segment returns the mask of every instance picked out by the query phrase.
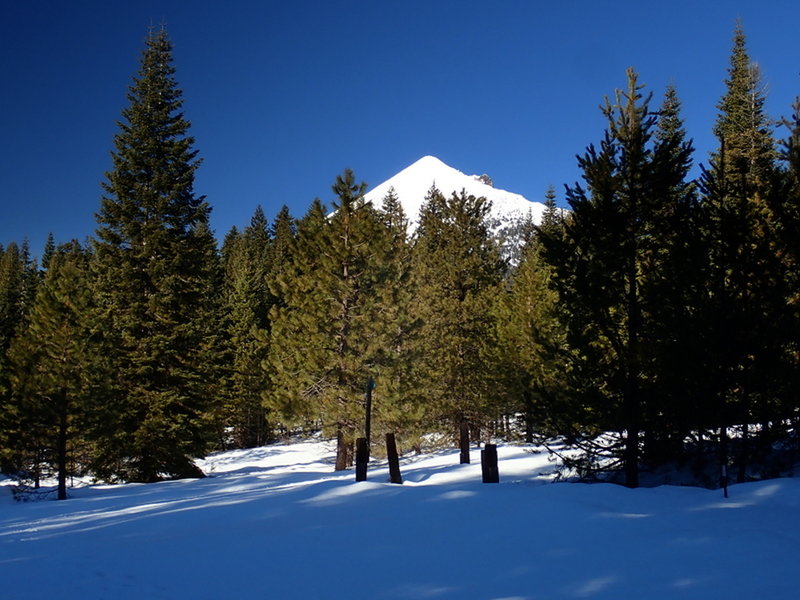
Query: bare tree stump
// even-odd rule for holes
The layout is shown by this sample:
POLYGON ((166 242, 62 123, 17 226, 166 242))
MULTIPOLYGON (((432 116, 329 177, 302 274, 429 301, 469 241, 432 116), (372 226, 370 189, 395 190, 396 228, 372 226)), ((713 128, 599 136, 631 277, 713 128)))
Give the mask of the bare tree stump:
POLYGON ((492 444, 486 444, 484 450, 481 451, 482 479, 484 483, 499 483, 499 476, 498 461, 496 445, 492 444))
POLYGON ((470 464, 469 436, 469 426, 467 422, 463 421, 460 426, 460 464, 470 464))
POLYGON ((369 457, 369 451, 367 442, 367 438, 357 438, 356 443, 356 482, 365 481, 367 480, 367 468, 369 457))
POLYGON ((402 484, 402 480, 399 463, 399 458, 397 450, 395 437, 394 433, 387 433, 386 438, 387 458, 388 458, 390 478, 390 482, 396 484, 402 484))

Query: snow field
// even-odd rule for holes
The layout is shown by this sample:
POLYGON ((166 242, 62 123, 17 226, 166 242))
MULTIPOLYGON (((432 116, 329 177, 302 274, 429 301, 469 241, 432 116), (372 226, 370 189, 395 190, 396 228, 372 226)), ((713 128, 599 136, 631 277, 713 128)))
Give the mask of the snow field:
POLYGON ((333 473, 334 445, 317 441, 216 454, 200 465, 211 477, 146 485, 90 486, 73 490, 67 502, 14 503, 9 494, 0 496, 0 598, 13 599, 48 597, 122 600, 129 598, 409 599, 682 598, 795 598, 800 550, 800 483, 794 478, 733 486, 726 501, 719 490, 667 487, 631 490, 608 484, 549 483, 553 465, 544 451, 520 446, 498 446, 501 484, 481 484, 479 450, 472 450, 472 465, 458 465, 458 451, 402 459, 403 486, 389 484, 386 464, 371 465, 368 482, 354 483, 354 472, 333 473))

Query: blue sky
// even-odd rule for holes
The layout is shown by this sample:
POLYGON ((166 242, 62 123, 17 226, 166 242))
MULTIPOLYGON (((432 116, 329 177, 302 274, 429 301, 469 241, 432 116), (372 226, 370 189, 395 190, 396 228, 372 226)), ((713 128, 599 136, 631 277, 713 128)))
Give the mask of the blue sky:
POLYGON ((195 186, 213 206, 212 225, 220 238, 232 225, 245 226, 258 203, 271 218, 284 203, 300 217, 315 196, 331 201, 330 185, 346 167, 373 187, 427 153, 466 173, 489 173, 497 186, 539 201, 551 183, 563 199, 563 185, 579 178, 575 156, 601 137, 606 123, 597 106, 625 82, 625 68, 634 66, 658 105, 666 83, 675 83, 682 101, 687 128, 697 147, 696 162, 703 162, 715 143, 710 133, 724 86, 735 20, 743 19, 751 57, 760 64, 769 92, 767 108, 775 119, 787 114, 800 89, 799 2, 736 2, 470 1, 405 0, 216 2, 208 0, 114 2, 110 1, 3 1, 0 16, 0 244, 27 237, 38 254, 50 230, 59 242, 93 234, 104 172, 111 168, 110 152, 131 76, 135 75, 149 24, 165 22, 173 43, 177 76, 202 163, 195 186))

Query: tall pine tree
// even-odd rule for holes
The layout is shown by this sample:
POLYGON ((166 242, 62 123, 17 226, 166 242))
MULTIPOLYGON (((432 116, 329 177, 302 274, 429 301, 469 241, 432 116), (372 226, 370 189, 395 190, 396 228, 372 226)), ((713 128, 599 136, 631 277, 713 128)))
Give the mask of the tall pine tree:
POLYGON ((318 200, 299 225, 298 236, 289 265, 275 283, 276 291, 285 304, 273 307, 272 342, 269 367, 274 371, 272 397, 268 399, 285 418, 316 420, 322 424, 324 430, 337 436, 336 470, 347 468, 352 462, 352 445, 364 417, 363 397, 366 384, 373 375, 387 342, 382 320, 379 287, 383 283, 390 249, 384 227, 376 210, 363 199, 366 183, 356 184, 352 171, 348 170, 337 178, 333 190, 337 197, 332 215, 327 219, 318 200))
POLYGON ((417 366, 432 425, 437 429, 458 432, 462 449, 466 448, 468 429, 478 430, 497 414, 491 404, 490 366, 486 360, 486 351, 494 326, 491 305, 506 268, 497 240, 492 235, 489 220, 491 204, 485 198, 454 192, 448 199, 435 186, 429 192, 422 207, 414 248, 414 274, 416 298, 412 308, 422 322, 417 340, 419 357, 424 357, 417 366))
POLYGON ((92 297, 89 276, 89 255, 75 242, 51 254, 46 275, 40 287, 30 314, 28 326, 13 342, 9 352, 11 371, 13 405, 21 427, 16 449, 30 472, 39 473, 48 468, 57 475, 59 499, 67 499, 66 484, 68 472, 75 473, 77 467, 69 468, 74 450, 81 442, 86 443, 91 437, 91 413, 104 398, 103 391, 110 378, 104 351, 102 333, 92 327, 92 297))
POLYGON ((27 240, 20 245, 13 241, 4 248, 0 245, 0 470, 7 472, 17 470, 20 466, 15 458, 19 429, 17 417, 10 394, 10 375, 12 371, 8 362, 7 352, 15 336, 24 331, 28 314, 33 304, 39 277, 35 262, 30 257, 27 240))
POLYGON ((420 394, 416 365, 420 358, 416 353, 414 339, 419 330, 420 320, 412 308, 415 296, 412 249, 408 234, 408 220, 396 191, 392 187, 383 199, 379 214, 384 226, 388 251, 382 284, 376 288, 381 306, 381 320, 386 342, 378 361, 375 377, 378 386, 373 395, 375 417, 373 431, 377 433, 396 433, 400 444, 418 447, 423 433, 424 399, 420 394))
MULTIPOLYGON (((522 416, 526 442, 533 443, 535 435, 555 435, 559 430, 555 424, 556 411, 562 412, 559 401, 563 396, 560 389, 565 367, 563 363, 564 335, 558 316, 557 303, 558 297, 551 284, 552 267, 545 262, 538 233, 533 233, 523 247, 519 263, 495 300, 496 340, 494 344, 494 375, 497 379, 496 394, 507 397, 506 414, 522 416)), ((555 192, 551 187, 546 194, 546 208, 541 226, 554 234, 560 220, 555 203, 555 192)))
POLYGON ((674 198, 674 191, 684 180, 688 169, 690 148, 654 142, 653 138, 657 117, 649 110, 649 98, 643 99, 635 72, 629 68, 627 89, 616 93, 615 102, 606 101, 603 111, 608 120, 608 128, 598 150, 592 145, 579 160, 587 188, 576 185, 568 189, 567 198, 572 210, 561 236, 543 236, 547 259, 556 268, 554 278, 564 310, 570 345, 576 349, 575 362, 576 388, 582 391, 584 432, 615 431, 619 433, 618 444, 606 449, 619 460, 628 486, 635 487, 639 483, 640 437, 644 428, 651 381, 648 376, 651 323, 658 320, 658 300, 649 297, 649 281, 660 276, 657 257, 668 251, 661 215, 674 198))
POLYGON ((175 80, 171 45, 164 28, 149 33, 138 74, 134 78, 114 143, 113 168, 107 175, 98 221, 95 267, 100 316, 106 329, 116 335, 117 388, 107 404, 106 433, 101 441, 102 453, 95 469, 103 477, 142 481, 200 474, 191 459, 206 452, 208 437, 206 413, 209 407, 209 370, 214 358, 218 271, 215 241, 208 226, 209 206, 194 190, 194 174, 200 163, 182 108, 182 94, 175 80))
POLYGON ((266 359, 268 329, 268 298, 267 279, 270 244, 268 224, 260 205, 254 214, 250 224, 241 234, 230 234, 226 240, 223 256, 225 275, 224 290, 232 368, 229 391, 229 404, 226 422, 235 447, 251 447, 263 445, 267 440, 267 427, 266 416, 261 399, 265 386, 266 377, 260 369, 262 361, 266 359))
POLYGON ((724 455, 728 428, 741 427, 737 478, 743 481, 747 469, 750 425, 756 421, 768 426, 772 388, 781 374, 773 368, 779 365, 786 314, 783 270, 775 251, 775 217, 768 202, 776 177, 776 150, 769 119, 764 110, 765 97, 757 67, 748 56, 742 24, 736 23, 725 94, 718 105, 719 113, 714 130, 720 145, 712 157, 712 167, 705 171, 701 183, 709 259, 709 346, 715 361, 711 366, 710 396, 715 398, 716 421, 712 425, 719 428, 724 455))

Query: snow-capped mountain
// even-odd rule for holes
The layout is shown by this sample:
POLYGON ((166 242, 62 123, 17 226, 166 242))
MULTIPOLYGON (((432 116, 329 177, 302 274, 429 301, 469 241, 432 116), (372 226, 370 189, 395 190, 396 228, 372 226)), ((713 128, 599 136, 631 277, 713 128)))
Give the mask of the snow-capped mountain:
POLYGON ((522 195, 495 188, 484 182, 479 175, 467 175, 449 166, 434 156, 425 156, 374 188, 366 194, 365 199, 376 207, 380 207, 385 196, 393 187, 410 222, 410 230, 415 229, 421 207, 427 193, 433 184, 448 198, 453 192, 460 193, 463 188, 467 193, 478 197, 483 196, 492 202, 491 218, 507 221, 520 221, 530 214, 534 223, 538 224, 545 209, 544 203, 530 201, 522 195))

